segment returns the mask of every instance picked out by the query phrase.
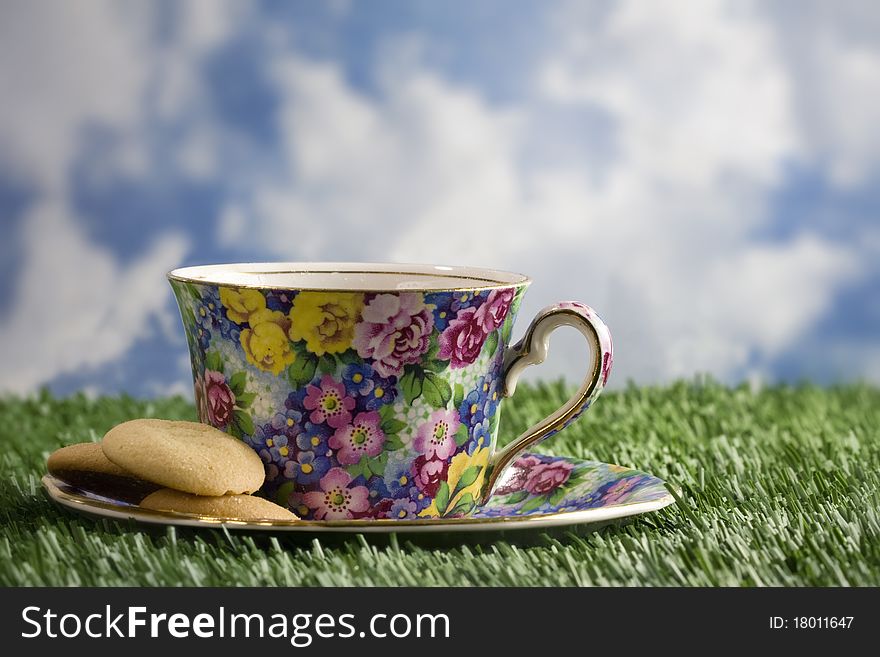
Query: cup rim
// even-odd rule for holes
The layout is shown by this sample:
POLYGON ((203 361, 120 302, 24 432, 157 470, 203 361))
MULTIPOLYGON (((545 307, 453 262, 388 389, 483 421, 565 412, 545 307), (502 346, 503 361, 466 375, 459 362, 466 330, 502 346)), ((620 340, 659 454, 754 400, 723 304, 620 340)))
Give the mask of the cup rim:
POLYGON ((323 262, 259 262, 245 263, 212 264, 180 267, 168 272, 167 277, 170 281, 266 290, 355 292, 360 293, 438 292, 464 290, 490 290, 499 288, 524 287, 531 283, 531 279, 525 275, 506 271, 479 267, 409 263, 323 262), (441 286, 426 284, 401 287, 390 284, 371 286, 322 285, 316 286, 287 285, 260 281, 260 277, 274 276, 281 274, 387 274, 414 277, 448 278, 457 282, 464 280, 472 280, 474 284, 441 286), (257 278, 255 282, 246 281, 252 277, 257 278))

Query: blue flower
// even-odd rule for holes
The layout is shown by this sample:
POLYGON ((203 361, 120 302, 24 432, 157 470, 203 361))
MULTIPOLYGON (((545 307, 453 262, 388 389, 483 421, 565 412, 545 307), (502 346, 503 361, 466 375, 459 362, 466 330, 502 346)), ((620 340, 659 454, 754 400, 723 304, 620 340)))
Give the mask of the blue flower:
POLYGON ((417 503, 407 498, 403 498, 394 501, 388 513, 388 517, 394 519, 410 519, 415 518, 419 510, 417 503))
POLYGON ((272 418, 269 423, 274 431, 285 434, 292 442, 303 431, 302 417, 302 413, 296 409, 286 408, 284 412, 276 413, 272 418))
POLYGON ((434 324, 437 329, 441 332, 447 328, 449 323, 455 316, 456 311, 452 309, 452 305, 455 299, 454 293, 448 292, 438 292, 425 295, 425 304, 433 306, 434 324))
POLYGON ((409 496, 410 490, 413 486, 412 469, 413 459, 399 456, 395 453, 391 453, 382 476, 390 497, 396 497, 394 498, 409 496))
POLYGON ((280 311, 287 314, 291 309, 296 293, 288 290, 271 290, 265 294, 266 302, 266 307, 271 310, 280 311))
POLYGON ((305 451, 312 451, 319 455, 330 457, 332 452, 328 444, 329 437, 334 433, 333 429, 322 423, 317 424, 307 421, 303 429, 296 437, 296 444, 299 449, 305 451))
POLYGON ((368 363, 350 363, 343 371, 342 378, 347 392, 355 398, 358 411, 366 410, 371 411, 378 410, 381 406, 394 402, 397 394, 397 387, 392 379, 380 376, 368 363))
POLYGON ((467 453, 471 456, 479 447, 486 447, 491 444, 491 439, 492 439, 488 420, 484 420, 473 427, 471 438, 467 448, 467 453))
POLYGON ((313 451, 299 451, 296 456, 296 460, 289 460, 285 465, 283 474, 286 478, 291 479, 302 485, 310 485, 319 481, 329 470, 331 466, 330 459, 325 456, 317 456, 313 451))
POLYGON ((468 393, 459 406, 459 411, 460 421, 470 427, 480 423, 484 420, 485 397, 481 395, 481 378, 476 388, 468 393))
POLYGON ((364 396, 370 394, 376 385, 376 375, 372 367, 365 363, 351 363, 345 367, 342 376, 343 381, 348 392, 353 396, 364 396))

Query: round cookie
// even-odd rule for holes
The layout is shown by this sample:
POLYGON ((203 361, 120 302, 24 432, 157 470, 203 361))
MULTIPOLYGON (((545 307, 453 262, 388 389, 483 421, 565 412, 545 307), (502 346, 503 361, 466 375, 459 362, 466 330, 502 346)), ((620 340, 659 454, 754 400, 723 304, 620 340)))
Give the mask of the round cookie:
POLYGON ((255 492, 262 485, 265 474, 263 463, 259 456, 243 442, 205 424, 191 422, 154 419, 137 419, 115 426, 105 435, 102 445, 103 451, 109 460, 139 477, 166 487, 197 495, 215 496, 255 492))
POLYGON ((142 508, 160 511, 171 511, 227 519, 248 521, 269 520, 298 520, 297 516, 286 509, 263 498, 247 495, 204 496, 194 495, 167 488, 156 491, 140 502, 142 508))
POLYGON ((80 443, 63 447, 53 452, 48 458, 47 463, 48 471, 54 475, 62 475, 68 472, 86 472, 121 477, 134 477, 131 473, 109 460, 104 454, 100 443, 80 443))
POLYGON ((99 443, 80 443, 61 448, 52 453, 47 460, 48 471, 57 478, 80 489, 93 492, 127 502, 136 503, 157 489, 156 485, 142 480, 114 463, 105 456, 99 443))

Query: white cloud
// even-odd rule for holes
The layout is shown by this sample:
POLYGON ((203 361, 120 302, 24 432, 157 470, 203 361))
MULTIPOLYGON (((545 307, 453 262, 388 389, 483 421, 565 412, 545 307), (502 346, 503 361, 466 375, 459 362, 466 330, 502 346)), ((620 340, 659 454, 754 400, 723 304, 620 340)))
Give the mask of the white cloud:
MULTIPOLYGON (((536 68, 533 95, 517 104, 493 105, 482 95, 400 56, 380 64, 378 96, 367 96, 348 85, 339 67, 286 54, 272 65, 283 101, 279 118, 290 171, 272 181, 254 181, 253 208, 230 215, 242 236, 241 214, 255 217, 249 232, 275 258, 460 262, 526 270, 537 279, 522 317, 566 295, 594 304, 610 322, 618 343, 617 379, 662 380, 703 370, 725 377, 744 372, 754 355, 772 359, 825 312, 837 287, 854 273, 848 251, 808 235, 775 245, 756 244, 752 232, 766 220, 766 199, 781 181, 785 164, 805 156, 806 148, 797 129, 790 80, 769 22, 747 3, 617 3, 602 19, 574 4, 563 8, 547 59, 536 68), (583 112, 584 132, 595 131, 590 116, 607 115, 612 132, 612 157, 553 158, 553 152, 570 153, 565 134, 543 129, 559 107, 583 112), (526 155, 538 149, 551 157, 531 162, 526 155)), ((556 360, 556 370, 575 377, 581 368, 556 360)), ((387 52, 418 52, 409 41, 387 52)))
POLYGON ((130 261, 119 261, 109 250, 90 241, 71 203, 68 180, 86 128, 98 125, 118 138, 111 158, 89 172, 93 176, 109 170, 144 176, 149 168, 145 110, 152 71, 147 39, 152 15, 148 5, 92 2, 75 5, 37 2, 6 3, 0 26, 0 84, 4 99, 0 107, 0 167, 33 185, 37 197, 22 219, 21 251, 23 264, 12 291, 12 305, 0 327, 0 339, 6 346, 1 390, 27 392, 61 374, 104 364, 123 355, 136 341, 147 336, 153 319, 167 332, 171 316, 165 272, 180 262, 187 249, 187 242, 178 232, 155 236, 142 255, 130 261))
POLYGON ((62 202, 49 198, 36 204, 25 217, 25 266, 17 282, 14 307, 0 328, 0 341, 6 346, 2 388, 13 392, 27 392, 57 375, 107 363, 123 355, 137 340, 150 336, 150 320, 167 312, 168 290, 163 274, 180 262, 186 250, 186 240, 177 235, 167 235, 157 240, 145 254, 132 262, 123 263, 84 237, 62 202))

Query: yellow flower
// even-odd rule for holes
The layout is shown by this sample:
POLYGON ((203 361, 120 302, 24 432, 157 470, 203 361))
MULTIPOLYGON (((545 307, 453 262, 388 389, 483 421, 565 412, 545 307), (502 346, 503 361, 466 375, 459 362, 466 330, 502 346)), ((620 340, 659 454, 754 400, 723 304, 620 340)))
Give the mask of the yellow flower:
POLYGON ((221 287, 219 292, 221 301, 227 310, 227 315, 230 320, 239 324, 249 322, 252 314, 261 310, 266 310, 266 302, 264 296, 260 291, 251 289, 238 289, 221 287))
POLYGON ((305 340, 308 351, 320 356, 326 353, 340 353, 346 351, 351 345, 354 335, 354 328, 359 318, 364 302, 363 294, 353 293, 331 293, 306 291, 300 293, 295 300, 289 314, 291 325, 289 333, 291 339, 296 341, 305 340))
MULTIPOLYGON (((479 447, 472 455, 462 452, 453 457, 450 463, 447 475, 447 482, 450 493, 454 493, 446 506, 445 513, 452 511, 463 497, 469 494, 474 502, 478 502, 486 473, 489 455, 489 448, 479 447), (472 482, 456 490, 464 472, 472 466, 479 467, 478 474, 472 482)), ((433 517, 444 515, 438 512, 435 498, 427 508, 420 512, 418 516, 433 517)))
POLYGON ((246 328, 241 332, 240 341, 248 361, 255 366, 265 371, 271 372, 276 376, 295 360, 295 354, 291 348, 287 333, 290 327, 290 322, 283 312, 263 309, 251 313, 249 317, 250 328, 246 328))

